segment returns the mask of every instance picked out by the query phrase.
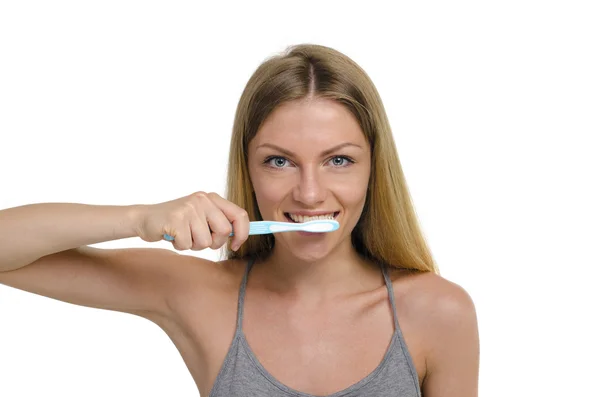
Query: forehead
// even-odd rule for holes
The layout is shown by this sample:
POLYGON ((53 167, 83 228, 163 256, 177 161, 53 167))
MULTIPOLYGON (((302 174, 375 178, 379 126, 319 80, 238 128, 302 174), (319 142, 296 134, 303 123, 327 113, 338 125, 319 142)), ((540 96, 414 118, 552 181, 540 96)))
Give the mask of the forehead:
POLYGON ((288 102, 281 105, 270 114, 259 130, 252 143, 256 145, 267 142, 293 148, 310 144, 315 149, 326 148, 335 144, 342 140, 355 143, 364 146, 366 142, 364 135, 355 117, 344 105, 332 100, 321 99, 301 100, 288 102))

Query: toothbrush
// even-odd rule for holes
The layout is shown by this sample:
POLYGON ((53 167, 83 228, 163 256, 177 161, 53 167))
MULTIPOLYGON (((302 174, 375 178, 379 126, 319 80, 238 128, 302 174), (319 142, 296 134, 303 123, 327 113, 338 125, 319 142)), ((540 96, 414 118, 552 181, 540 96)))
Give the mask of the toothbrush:
MULTIPOLYGON (((290 231, 300 231, 318 233, 335 231, 339 228, 339 224, 337 221, 328 219, 321 219, 300 223, 269 221, 260 221, 250 222, 249 235, 267 234, 290 231)), ((173 237, 164 233, 163 238, 168 241, 174 241, 173 237)), ((233 232, 228 236, 234 236, 233 232)))

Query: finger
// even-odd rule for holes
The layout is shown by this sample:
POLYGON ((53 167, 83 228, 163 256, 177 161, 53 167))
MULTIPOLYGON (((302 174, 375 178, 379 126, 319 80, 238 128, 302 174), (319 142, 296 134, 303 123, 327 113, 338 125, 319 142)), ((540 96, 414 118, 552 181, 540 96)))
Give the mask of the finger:
POLYGON ((247 211, 233 203, 221 197, 215 193, 209 193, 208 195, 213 203, 224 213, 232 225, 234 236, 232 240, 232 249, 236 250, 243 242, 247 240, 249 231, 249 217, 247 211))
POLYGON ((231 249, 235 251, 247 240, 249 233, 249 217, 247 211, 239 207, 238 214, 234 218, 232 223, 234 234, 231 245, 231 249))
POLYGON ((192 250, 199 251, 211 246, 213 242, 208 224, 204 216, 200 216, 193 220, 190 226, 191 230, 192 240, 192 250))
POLYGON ((189 250, 192 246, 192 241, 191 234, 190 230, 188 226, 179 225, 179 226, 173 229, 169 235, 173 237, 172 243, 174 248, 181 251, 185 250, 189 250))
POLYGON ((208 210, 207 217, 207 223, 210 228, 211 232, 212 243, 211 248, 216 250, 226 244, 232 231, 232 226, 230 222, 227 218, 224 213, 215 206, 215 207, 208 210))

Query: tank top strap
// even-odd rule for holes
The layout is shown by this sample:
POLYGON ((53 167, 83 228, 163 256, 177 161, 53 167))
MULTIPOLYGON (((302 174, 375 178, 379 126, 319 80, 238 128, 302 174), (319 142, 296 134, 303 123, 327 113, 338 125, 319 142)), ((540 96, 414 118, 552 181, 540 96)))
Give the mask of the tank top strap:
POLYGON ((243 313, 245 296, 248 277, 251 268, 254 262, 254 258, 251 258, 247 261, 244 273, 243 278, 240 285, 238 297, 237 315, 236 328, 236 334, 241 332, 242 328, 243 313))
POLYGON ((388 295, 391 305, 393 314, 395 331, 400 330, 399 321, 397 316, 397 312, 396 308, 394 291, 393 290, 393 286, 389 274, 389 269, 385 264, 381 264, 381 266, 385 281, 388 293, 388 295))

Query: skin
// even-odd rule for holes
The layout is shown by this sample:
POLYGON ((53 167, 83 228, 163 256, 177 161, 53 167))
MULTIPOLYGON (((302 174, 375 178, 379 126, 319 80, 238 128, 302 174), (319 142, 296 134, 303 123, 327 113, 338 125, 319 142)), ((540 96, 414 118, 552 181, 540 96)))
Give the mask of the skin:
MULTIPOLYGON (((387 350, 394 330, 393 315, 383 277, 378 265, 360 258, 352 248, 350 237, 364 206, 370 166, 369 148, 356 121, 344 107, 335 102, 314 99, 286 104, 274 111, 250 144, 248 165, 259 208, 265 219, 286 220, 283 213, 304 210, 339 211, 340 228, 334 232, 302 236, 295 232, 275 234, 275 248, 268 258, 255 264, 248 280, 242 328, 247 341, 261 365, 280 382, 294 389, 318 396, 328 395, 345 389, 364 378, 378 366, 387 350), (343 143, 353 144, 325 154, 321 152, 343 143), (279 150, 263 147, 266 143, 278 146, 279 150)), ((111 238, 135 236, 136 214, 141 207, 108 207, 69 206, 56 207, 22 207, 15 211, 25 217, 24 212, 45 212, 44 217, 33 214, 42 233, 24 240, 26 246, 40 245, 38 252, 4 246, 6 271, 0 272, 0 283, 78 305, 122 311, 147 318, 161 327, 177 347, 202 396, 208 396, 231 344, 236 329, 238 294, 245 266, 241 260, 213 261, 156 248, 115 250, 103 250, 85 245, 111 238), (45 236, 63 236, 74 249, 61 248, 61 237, 53 240, 45 236), (15 263, 31 263, 15 271, 10 257, 19 256, 15 263), (82 216, 99 227, 95 230, 78 221, 82 216), (64 230, 57 230, 61 225, 73 225, 64 230), (45 248, 38 240, 53 245, 45 248), (54 254, 37 254, 52 249, 54 254)), ((461 287, 434 274, 412 274, 396 269, 391 275, 398 319, 425 397, 477 397, 479 345, 475 308, 469 296, 461 287)), ((11 234, 20 225, 12 209, 2 220, 11 234)))
MULTIPOLYGON (((276 242, 272 255, 254 265, 248 281, 242 329, 257 359, 277 380, 294 389, 319 396, 341 391, 364 378, 377 367, 386 352, 394 330, 393 314, 379 266, 360 258, 351 246, 350 235, 364 206, 370 166, 369 149, 357 123, 343 105, 323 100, 291 102, 274 111, 250 144, 248 166, 260 210, 265 219, 285 220, 283 212, 307 210, 339 211, 340 228, 334 232, 304 236, 295 232, 275 234, 276 242), (352 144, 326 154, 321 152, 344 143, 352 144), (277 149, 263 147, 267 143, 281 147, 277 149), (339 156, 352 158, 350 164, 339 156)), ((47 204, 40 206, 27 206, 3 212, 3 230, 9 230, 3 250, 0 283, 78 305, 121 311, 147 318, 162 327, 178 349, 202 396, 208 396, 224 361, 236 329, 238 293, 246 263, 237 259, 217 262, 158 248, 106 250, 85 246, 97 242, 140 235, 137 230, 146 206, 110 207, 47 204), (22 248, 9 239, 21 226, 22 248), (23 218, 35 223, 34 231, 23 228, 23 218), (91 220, 83 225, 79 218, 91 220)), ((410 274, 398 269, 391 273, 398 319, 425 397, 477 396, 479 342, 474 304, 463 288, 434 274, 410 274)))
POLYGON ((335 102, 320 100, 310 100, 284 104, 267 119, 255 138, 249 144, 249 172, 260 211, 264 219, 287 221, 284 212, 317 211, 340 212, 336 219, 340 224, 340 229, 331 233, 303 235, 296 233, 275 233, 275 247, 268 261, 255 269, 272 288, 297 295, 306 304, 313 302, 318 303, 325 298, 348 290, 348 284, 373 275, 372 269, 360 259, 351 246, 350 235, 357 222, 364 207, 370 172, 370 151, 369 146, 358 124, 347 110, 335 102), (331 153, 321 154, 326 150, 344 144, 348 144, 331 153))
MULTIPOLYGON (((382 274, 378 266, 360 258, 351 246, 350 235, 358 220, 365 202, 370 166, 369 147, 355 119, 343 106, 331 101, 315 99, 288 103, 275 110, 249 145, 249 172, 263 219, 286 221, 284 213, 308 210, 339 211, 340 228, 335 232, 305 236, 293 232, 275 234, 276 243, 271 256, 262 262, 256 262, 249 277, 244 308, 243 330, 249 344, 263 367, 282 383, 291 388, 316 395, 326 395, 345 389, 366 376, 380 363, 387 349, 394 330, 393 316, 382 274), (343 143, 352 144, 326 154, 321 153, 343 143), (348 156, 353 163, 338 157, 348 156)), ((399 322, 417 372, 423 395, 429 397, 477 396, 479 343, 474 305, 469 296, 461 287, 434 274, 408 274, 400 269, 391 272, 399 322)), ((179 274, 184 276, 172 304, 176 321, 161 323, 180 350, 202 394, 208 395, 231 343, 235 329, 238 293, 245 263, 233 260, 200 269, 196 258, 182 257, 179 274)))

